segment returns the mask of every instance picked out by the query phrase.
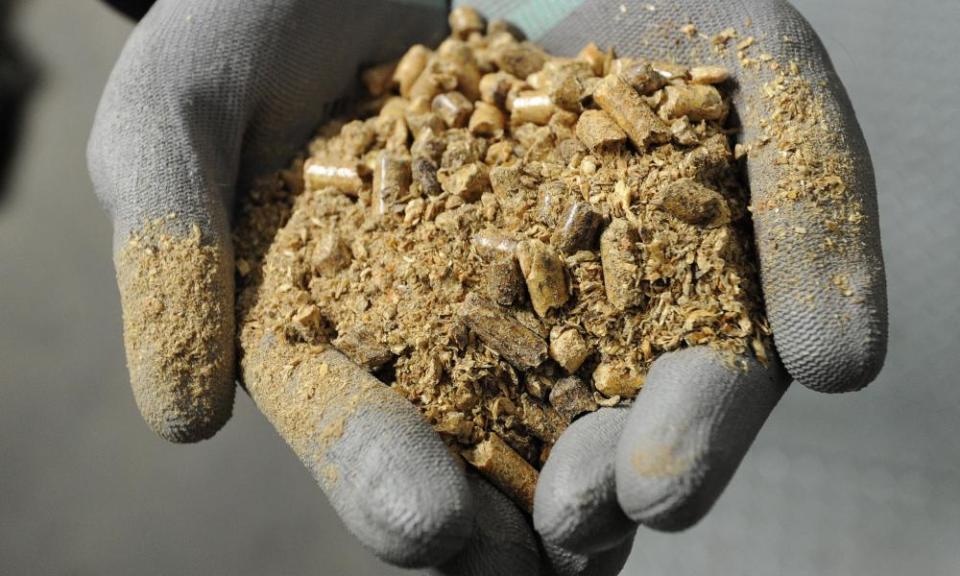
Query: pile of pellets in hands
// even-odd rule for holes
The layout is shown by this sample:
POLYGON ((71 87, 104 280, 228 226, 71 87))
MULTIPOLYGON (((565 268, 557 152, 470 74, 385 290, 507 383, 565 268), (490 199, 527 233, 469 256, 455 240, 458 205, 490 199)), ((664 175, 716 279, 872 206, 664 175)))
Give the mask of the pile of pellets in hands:
POLYGON ((689 67, 625 57, 588 45, 574 58, 552 57, 499 22, 487 24, 469 7, 451 13, 452 35, 435 49, 414 45, 396 64, 374 67, 362 75, 370 95, 355 106, 356 117, 328 122, 294 167, 259 185, 244 199, 236 233, 241 349, 247 325, 269 330, 311 355, 331 345, 415 404, 453 450, 529 510, 538 470, 570 421, 599 407, 629 404, 642 388, 648 367, 661 353, 706 344, 733 357, 750 351, 763 360, 766 330, 751 243, 747 193, 731 153, 727 98, 722 90, 729 72, 719 67, 689 67))

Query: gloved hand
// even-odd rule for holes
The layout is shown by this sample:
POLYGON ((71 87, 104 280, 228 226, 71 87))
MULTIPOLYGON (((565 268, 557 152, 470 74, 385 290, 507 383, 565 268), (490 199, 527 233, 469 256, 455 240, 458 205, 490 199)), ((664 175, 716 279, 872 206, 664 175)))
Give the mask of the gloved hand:
POLYGON ((859 390, 876 377, 885 357, 887 330, 886 297, 873 172, 869 154, 848 97, 819 39, 806 21, 786 0, 654 0, 644 3, 597 0, 542 2, 479 0, 471 3, 490 18, 509 19, 553 54, 572 55, 591 40, 624 56, 639 56, 690 64, 718 63, 733 71, 737 89, 733 99, 743 128, 738 141, 753 146, 746 162, 765 302, 776 350, 767 367, 748 357, 746 370, 732 370, 716 353, 701 347, 666 354, 655 362, 632 410, 608 409, 580 418, 558 441, 540 476, 534 507, 535 529, 547 542, 585 554, 619 549, 632 538, 637 522, 661 530, 680 530, 702 519, 722 491, 791 378, 816 391, 832 393, 859 390), (740 33, 726 42, 716 36, 729 27, 740 33), (779 85, 774 81, 780 71, 788 75, 779 85), (795 129, 782 131, 788 118, 795 129), (772 137, 766 144, 757 144, 765 134, 772 137))
MULTIPOLYGON (((446 32, 446 3, 418 1, 340 2, 309 0, 279 0, 258 2, 159 0, 133 31, 105 88, 89 144, 89 165, 95 187, 114 224, 114 252, 122 301, 128 363, 136 401, 147 423, 160 435, 174 442, 194 442, 211 436, 230 418, 235 386, 234 265, 230 234, 231 211, 237 191, 246 189, 254 175, 269 173, 288 164, 322 120, 331 103, 350 91, 361 65, 397 58, 413 42, 437 43, 446 32)), ((346 387, 380 401, 340 422, 342 434, 330 434, 330 419, 344 406, 305 407, 293 414, 290 393, 310 367, 304 366, 273 388, 267 378, 282 379, 282 374, 265 375, 262 382, 248 383, 252 395, 325 489, 350 530, 383 559, 402 565, 433 565, 461 549, 473 529, 473 499, 466 478, 440 440, 414 408, 394 394, 370 387, 370 377, 336 357, 327 362, 332 376, 320 378, 319 387, 348 373, 346 387)))
MULTIPOLYGON (((89 166, 97 193, 114 223, 114 254, 124 314, 125 341, 135 401, 148 424, 162 437, 175 442, 194 442, 211 436, 230 418, 235 384, 234 267, 230 233, 231 212, 237 190, 246 190, 254 177, 286 166, 336 100, 351 91, 361 65, 397 58, 413 42, 437 43, 446 32, 447 2, 423 0, 386 0, 348 3, 312 0, 278 0, 262 2, 159 0, 133 31, 111 75, 98 110, 88 150, 89 166)), ((383 560, 402 566, 434 566, 442 574, 534 574, 540 569, 539 549, 527 520, 501 493, 474 477, 468 477, 414 407, 333 350, 303 363, 285 362, 292 350, 265 335, 261 347, 243 359, 246 387, 258 406, 310 470, 351 532, 383 560)), ((557 550, 554 555, 569 563, 583 560, 557 550)))
MULTIPOLYGON (((173 441, 194 441, 211 436, 229 417, 233 393, 233 265, 228 231, 234 192, 245 188, 253 177, 284 165, 322 118, 328 106, 347 91, 360 63, 396 57, 410 43, 437 40, 445 22, 442 11, 422 0, 343 3, 285 0, 244 4, 224 1, 159 0, 132 35, 105 90, 90 143, 89 160, 95 185, 115 224, 115 257, 123 305, 128 362, 137 403, 151 427, 173 441)), ((486 483, 466 478, 418 413, 334 354, 311 364, 246 382, 250 394, 319 481, 350 530, 385 560, 405 566, 443 564, 437 571, 449 574, 536 573, 541 547, 554 573, 615 574, 625 560, 636 520, 643 520, 643 494, 656 494, 640 474, 630 479, 608 451, 621 437, 624 410, 584 417, 564 436, 544 471, 534 521, 547 540, 539 547, 518 511, 486 483), (348 386, 340 404, 295 406, 308 384, 348 386), (605 448, 591 475, 564 481, 564 471, 587 462, 581 457, 590 442, 605 448), (564 550, 601 551, 591 556, 564 550)), ((883 289, 869 161, 839 83, 828 90, 825 107, 837 119, 854 169, 842 175, 853 196, 864 203, 861 236, 850 241, 848 253, 813 266, 789 261, 797 241, 779 242, 782 253, 774 263, 768 259, 778 218, 756 217, 768 307, 780 351, 791 374, 809 385, 858 387, 873 377, 882 360, 885 330, 883 289), (808 309, 790 310, 790 302, 805 286, 781 280, 771 295, 771 277, 780 272, 819 272, 799 275, 819 296, 808 309), (832 270, 849 273, 846 285, 859 296, 842 306, 820 283, 832 270), (846 317, 824 316, 819 310, 847 311, 846 317)), ((776 370, 751 369, 756 392, 747 393, 738 376, 722 376, 710 355, 700 361, 712 367, 694 380, 679 380, 670 362, 697 368, 681 356, 703 354, 692 350, 658 362, 620 443, 621 454, 639 453, 645 442, 654 448, 649 454, 672 456, 647 463, 662 502, 656 518, 666 518, 675 510, 705 510, 724 484, 786 383, 776 370), (661 418, 670 425, 645 429, 661 418)), ((524 13, 536 18, 528 29, 535 37, 552 28, 544 40, 549 50, 570 53, 588 40, 603 40, 628 54, 631 45, 668 55, 668 45, 648 47, 640 43, 645 13, 616 20, 619 4, 595 1, 578 8, 580 15, 563 18, 571 3, 530 4, 515 13, 505 1, 487 10, 492 18, 502 14, 524 24, 524 13)), ((811 77, 830 79, 829 64, 810 30, 779 2, 753 2, 755 30, 788 30, 798 41, 792 48, 811 77)), ((742 22, 748 11, 686 4, 706 33, 713 33, 729 15, 742 22)), ((807 221, 809 246, 819 248, 823 229, 808 215, 788 222, 807 221)), ((760 175, 777 173, 772 162, 750 162, 756 198, 760 175)), ((265 338, 264 358, 281 359, 287 351, 265 338)), ((805 214, 800 203, 781 209, 805 214)))

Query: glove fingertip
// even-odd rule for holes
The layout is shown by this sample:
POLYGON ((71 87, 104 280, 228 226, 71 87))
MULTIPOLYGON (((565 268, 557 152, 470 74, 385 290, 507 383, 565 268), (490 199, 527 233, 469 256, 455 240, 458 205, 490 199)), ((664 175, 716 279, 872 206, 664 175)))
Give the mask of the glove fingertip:
POLYGON ((824 393, 841 393, 862 390, 875 379, 884 365, 887 346, 887 315, 884 288, 870 290, 872 284, 883 284, 882 273, 880 280, 871 279, 864 274, 851 273, 844 274, 849 291, 858 290, 861 296, 855 300, 846 295, 826 294, 821 299, 823 308, 836 312, 809 319, 799 314, 780 332, 773 335, 787 371, 800 383, 811 390, 824 393))
POLYGON ((221 248, 203 242, 199 228, 194 227, 185 233, 176 232, 170 225, 171 216, 147 224, 133 235, 116 252, 116 267, 123 311, 124 339, 131 382, 137 406, 150 428, 163 438, 175 443, 192 443, 212 437, 230 418, 235 394, 233 278, 228 256, 221 248))
POLYGON ((636 524, 624 515, 617 501, 615 482, 614 451, 628 413, 626 409, 612 408, 588 414, 574 421, 554 446, 541 474, 536 493, 533 517, 535 528, 544 540, 569 551, 586 554, 614 547, 635 531, 636 524))
POLYGON ((628 517, 651 528, 673 532, 692 527, 710 510, 730 480, 766 419, 786 389, 788 380, 774 355, 767 367, 750 358, 742 358, 739 366, 732 366, 719 352, 703 347, 673 352, 658 359, 651 368, 644 389, 632 410, 617 448, 616 463, 617 499, 628 517))

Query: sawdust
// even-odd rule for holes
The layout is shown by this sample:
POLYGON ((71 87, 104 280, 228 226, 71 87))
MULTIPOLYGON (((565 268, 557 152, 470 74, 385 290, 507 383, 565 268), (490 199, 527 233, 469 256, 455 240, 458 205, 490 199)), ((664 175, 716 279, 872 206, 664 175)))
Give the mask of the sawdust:
POLYGON ((150 427, 166 439, 177 442, 193 442, 212 436, 230 417, 234 395, 234 318, 227 306, 232 302, 230 270, 223 270, 220 248, 203 243, 199 228, 194 226, 187 235, 170 233, 171 225, 178 217, 173 214, 148 222, 132 235, 115 257, 123 312, 124 336, 128 368, 137 405, 150 427))

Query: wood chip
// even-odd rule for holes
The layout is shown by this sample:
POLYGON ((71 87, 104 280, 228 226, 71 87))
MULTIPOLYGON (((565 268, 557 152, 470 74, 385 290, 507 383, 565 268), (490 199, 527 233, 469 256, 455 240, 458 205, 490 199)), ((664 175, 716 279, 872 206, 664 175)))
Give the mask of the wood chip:
POLYGON ((560 365, 568 374, 576 372, 592 352, 578 329, 568 326, 557 326, 552 329, 550 335, 549 351, 550 357, 560 365))
POLYGON ((609 363, 601 363, 595 370, 593 374, 593 385, 600 393, 609 398, 616 396, 630 398, 635 397, 642 387, 644 382, 644 377, 634 373, 624 365, 614 362, 609 363))
POLYGON ((611 117, 602 110, 586 110, 580 115, 576 127, 576 134, 578 139, 592 151, 604 146, 617 145, 626 140, 627 135, 611 117))
POLYGON ((459 196, 465 201, 472 202, 479 200, 483 193, 490 189, 490 182, 487 168, 483 163, 473 162, 456 170, 452 175, 445 177, 441 176, 441 185, 446 192, 459 196))
POLYGON ((521 242, 517 245, 516 253, 526 284, 531 303, 537 314, 542 317, 546 315, 549 310, 563 306, 570 297, 567 289, 565 269, 563 262, 555 251, 540 240, 529 240, 521 242))

